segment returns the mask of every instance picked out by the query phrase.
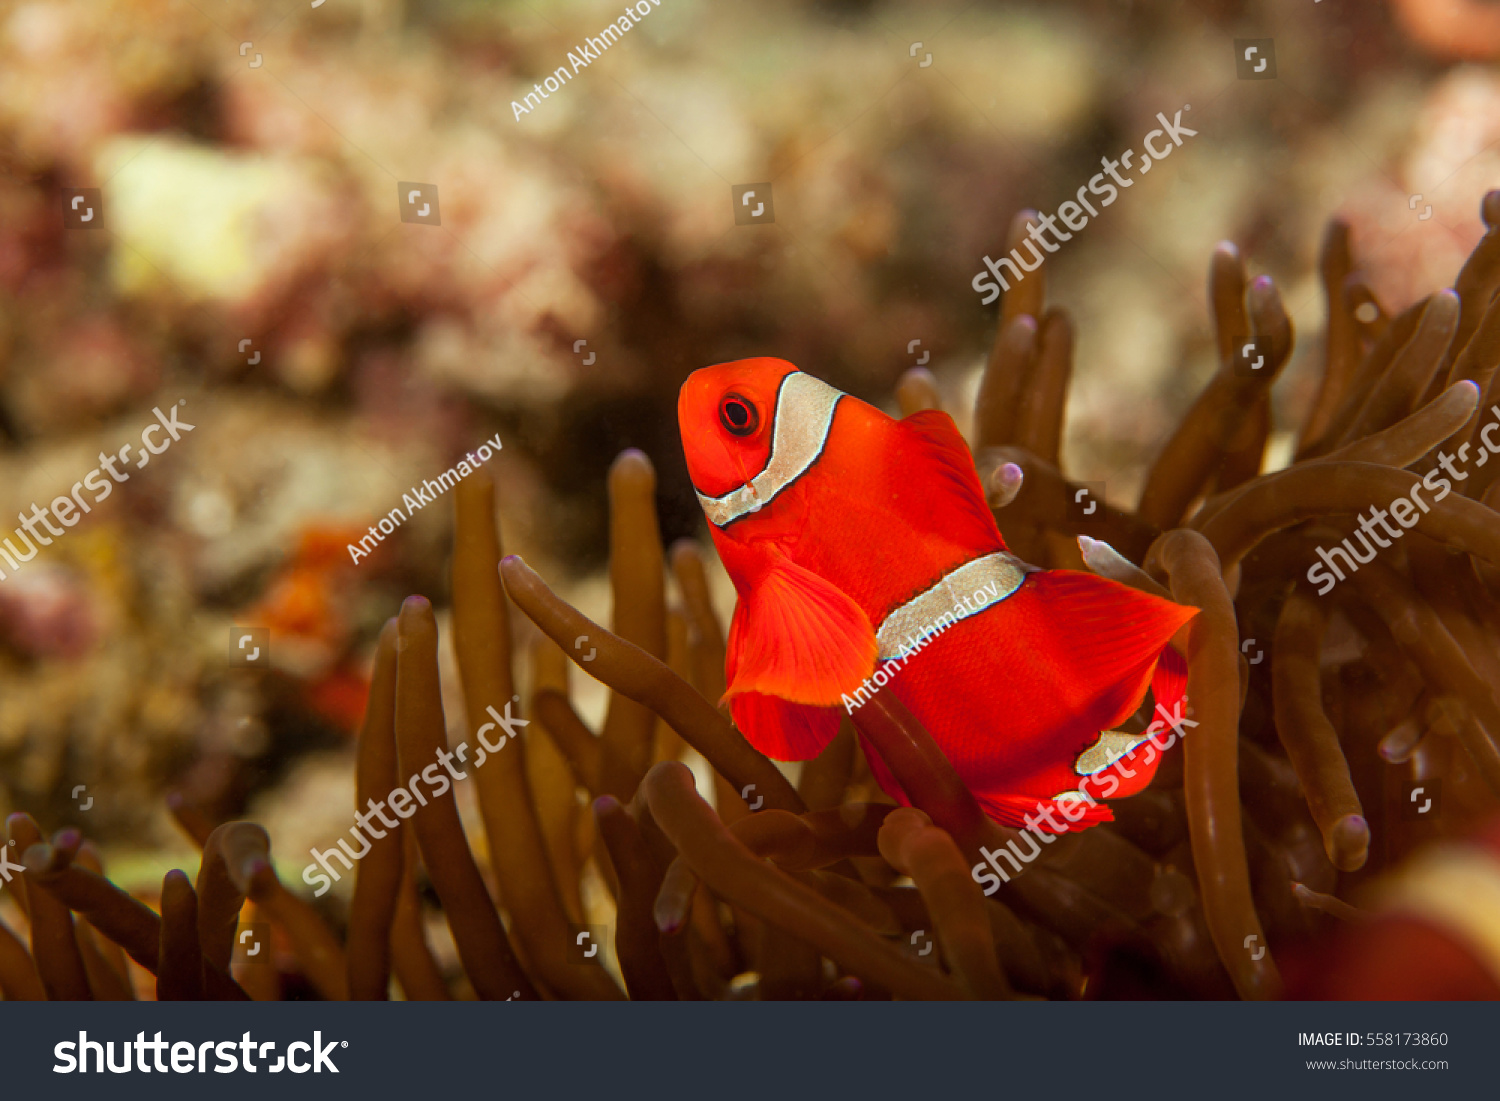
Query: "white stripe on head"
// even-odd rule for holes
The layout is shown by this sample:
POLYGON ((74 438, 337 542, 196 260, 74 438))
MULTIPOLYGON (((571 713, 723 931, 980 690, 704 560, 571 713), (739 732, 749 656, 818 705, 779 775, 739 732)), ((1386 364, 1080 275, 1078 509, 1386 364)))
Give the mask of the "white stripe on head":
POLYGON ((818 379, 799 371, 785 375, 779 387, 774 415, 771 451, 765 468, 748 483, 720 497, 710 498, 699 492, 698 498, 710 522, 721 528, 745 515, 756 512, 808 470, 821 455, 829 434, 837 404, 844 394, 818 379))

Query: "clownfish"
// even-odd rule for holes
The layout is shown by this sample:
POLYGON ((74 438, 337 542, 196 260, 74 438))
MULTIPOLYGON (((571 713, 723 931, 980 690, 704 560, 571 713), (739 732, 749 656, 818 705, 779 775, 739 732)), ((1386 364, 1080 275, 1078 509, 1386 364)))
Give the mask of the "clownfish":
MULTIPOLYGON (((733 722, 752 745, 775 760, 805 760, 817 756, 836 735, 842 718, 880 691, 892 692, 926 728, 990 818, 1003 825, 1059 832, 1113 819, 1096 798, 1132 795, 1148 785, 1164 748, 1154 727, 1134 737, 1113 729, 1134 714, 1151 688, 1160 712, 1182 703, 1187 664, 1168 641, 1198 611, 1088 573, 1030 567, 1009 552, 989 508, 968 448, 949 415, 931 409, 897 420, 779 359, 755 358, 698 369, 682 385, 677 409, 687 465, 719 555, 739 596, 728 636, 725 697, 733 722), (1089 789, 1109 769, 1109 789, 1089 789)), ((883 790, 901 804, 910 800, 864 736, 860 737, 873 774, 883 790)))

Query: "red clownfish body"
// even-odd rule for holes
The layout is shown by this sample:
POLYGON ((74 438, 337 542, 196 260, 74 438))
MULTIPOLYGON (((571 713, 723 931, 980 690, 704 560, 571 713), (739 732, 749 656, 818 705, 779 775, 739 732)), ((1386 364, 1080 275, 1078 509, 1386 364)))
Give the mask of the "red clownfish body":
MULTIPOLYGON (((699 369, 681 387, 679 417, 689 471, 708 519, 713 540, 739 595, 728 641, 726 698, 736 725, 753 745, 776 760, 813 758, 835 737, 841 718, 879 691, 891 691, 924 724, 991 818, 1018 827, 1119 762, 1124 765, 1098 797, 1131 795, 1148 784, 1159 757, 1156 746, 1111 730, 1134 712, 1151 686, 1159 704, 1181 704, 1186 668, 1167 642, 1195 611, 1086 573, 1031 568, 1009 554, 987 504, 967 446, 948 415, 928 410, 898 421, 778 359, 760 358, 699 369)), ((1112 818, 1105 806, 1068 802, 1073 830, 1112 818)), ((868 742, 863 745, 876 779, 893 799, 908 800, 868 742)))

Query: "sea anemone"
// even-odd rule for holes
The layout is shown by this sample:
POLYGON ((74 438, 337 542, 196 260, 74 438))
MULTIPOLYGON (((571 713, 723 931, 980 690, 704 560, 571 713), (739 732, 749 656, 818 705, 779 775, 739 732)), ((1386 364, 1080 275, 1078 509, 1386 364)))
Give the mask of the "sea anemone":
MULTIPOLYGON (((172 810, 204 853, 195 883, 176 870, 164 879, 157 912, 110 883, 76 830, 46 840, 29 816, 12 815, 7 832, 26 869, 7 889, 30 928, 30 947, 0 924, 0 990, 7 999, 129 996, 125 955, 154 977, 158 998, 388 997, 394 980, 406 998, 742 998, 1279 997, 1287 991, 1276 958, 1365 923, 1410 878, 1413 849, 1472 831, 1500 805, 1499 533, 1487 414, 1499 415, 1500 191, 1484 198, 1485 235, 1449 289, 1389 317, 1355 269, 1347 227, 1330 225, 1320 263, 1328 307, 1321 386, 1303 417, 1292 464, 1263 474, 1271 426, 1270 387, 1293 350, 1292 327, 1270 278, 1250 280, 1234 245, 1215 250, 1208 280, 1220 367, 1161 450, 1134 510, 1107 501, 1082 514, 1058 454, 1072 367, 1072 324, 1035 272, 1007 295, 974 412, 975 459, 1009 545, 1038 566, 1085 568, 1202 610, 1182 634, 1194 726, 1146 792, 1115 804, 1116 822, 1060 838, 989 898, 969 873, 982 850, 1017 840, 985 816, 927 733, 886 693, 860 711, 860 732, 876 746, 914 805, 896 809, 878 794, 849 727, 792 782, 743 738, 722 712, 724 637, 699 546, 661 546, 651 464, 637 451, 621 454, 609 476, 613 630, 591 621, 500 545, 491 476, 477 472, 456 488, 452 594, 454 644, 470 730, 518 698, 512 605, 541 631, 530 652, 529 726, 466 765, 478 798, 483 833, 466 837, 452 786, 413 808, 409 824, 361 845, 348 913, 316 908, 277 879, 265 830, 248 822, 216 823, 180 797, 172 810), (573 709, 567 659, 611 689, 608 713, 597 735, 573 709), (613 900, 608 952, 580 953, 590 876, 613 900), (1367 558, 1352 553, 1360 516, 1404 498, 1415 502, 1367 558), (233 963, 244 920, 274 926, 284 971, 271 970, 271 952, 233 963), (458 965, 445 970, 424 934, 428 886, 451 933, 458 965), (712 806, 683 762, 684 743, 707 763, 712 806), (1437 814, 1416 806, 1416 793, 1442 791, 1437 814), (1312 572, 1346 560, 1325 588, 1312 572), (1394 868, 1384 895, 1361 892, 1394 868), (681 606, 667 604, 668 565, 681 606)), ((447 751, 435 615, 425 598, 411 597, 381 634, 358 753, 357 813, 447 751)), ((904 413, 939 404, 934 378, 919 369, 903 377, 897 397, 904 413)), ((1343 990, 1304 955, 1293 994, 1343 990)), ((1472 902, 1446 897, 1449 918, 1472 902)))

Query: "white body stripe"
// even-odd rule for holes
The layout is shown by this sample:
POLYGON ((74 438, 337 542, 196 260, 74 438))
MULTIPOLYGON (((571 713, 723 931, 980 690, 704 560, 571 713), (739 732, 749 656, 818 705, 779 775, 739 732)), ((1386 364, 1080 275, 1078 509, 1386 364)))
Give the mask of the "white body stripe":
POLYGON ((1151 736, 1143 732, 1134 735, 1112 730, 1101 732, 1097 741, 1077 757, 1073 769, 1078 776, 1089 776, 1104 770, 1149 740, 1151 736))
POLYGON ((743 516, 757 511, 809 469, 821 455, 829 433, 838 401, 845 395, 822 381, 802 372, 792 372, 783 379, 777 395, 770 455, 765 468, 748 483, 720 497, 710 498, 699 492, 698 498, 709 521, 721 528, 743 516))
POLYGON ((879 660, 884 661, 900 655, 904 647, 1002 601, 1015 592, 1032 569, 1007 552, 1001 551, 982 556, 957 567, 928 589, 892 611, 884 618, 877 632, 879 660))

